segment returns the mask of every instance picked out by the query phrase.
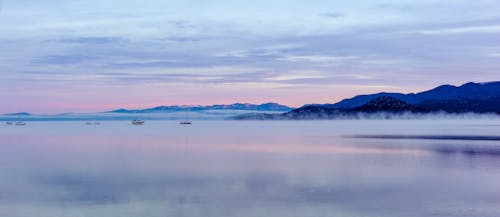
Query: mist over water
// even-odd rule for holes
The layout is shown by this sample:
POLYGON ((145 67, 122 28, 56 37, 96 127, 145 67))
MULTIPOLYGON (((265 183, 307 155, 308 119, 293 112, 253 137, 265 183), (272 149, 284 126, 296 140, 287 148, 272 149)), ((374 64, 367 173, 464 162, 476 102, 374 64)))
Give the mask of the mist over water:
POLYGON ((249 216, 389 216, 474 216, 493 217, 500 216, 500 156, 498 135, 500 124, 498 119, 462 120, 360 120, 314 121, 196 121, 190 126, 181 126, 175 121, 148 121, 142 126, 133 126, 127 121, 103 122, 98 126, 87 126, 82 122, 30 122, 24 127, 0 126, 0 216, 24 217, 85 216, 99 217, 118 216, 122 217, 143 216, 249 216))
MULTIPOLYGON (((307 115, 302 114, 298 117, 292 117, 289 119, 310 120, 482 120, 500 120, 500 115, 495 113, 476 113, 472 112, 462 113, 450 113, 442 111, 437 111, 435 112, 425 113, 403 112, 398 113, 392 112, 377 112, 369 113, 365 112, 337 113, 314 113, 307 115)), ((285 117, 277 117, 277 119, 288 119, 285 117)))

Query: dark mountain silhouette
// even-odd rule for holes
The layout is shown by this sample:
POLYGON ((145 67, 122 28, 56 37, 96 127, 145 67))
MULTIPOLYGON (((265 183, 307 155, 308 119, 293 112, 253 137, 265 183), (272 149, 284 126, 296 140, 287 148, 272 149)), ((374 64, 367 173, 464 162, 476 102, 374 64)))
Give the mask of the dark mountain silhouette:
POLYGON ((298 109, 295 109, 281 115, 283 119, 327 119, 332 118, 338 115, 340 115, 345 112, 342 109, 328 108, 321 106, 309 105, 311 106, 305 106, 298 109))
MULTIPOLYGON (((347 118, 360 118, 357 116, 361 113, 369 114, 381 112, 390 113, 406 113, 404 112, 421 113, 425 112, 428 110, 415 106, 411 105, 405 102, 394 97, 385 96, 381 96, 371 100, 367 103, 361 106, 355 108, 349 109, 330 108, 319 105, 310 105, 299 108, 286 113, 282 114, 282 119, 324 119, 347 118)), ((249 118, 248 116, 245 118, 249 118)))
POLYGON ((417 104, 418 107, 423 108, 429 111, 444 111, 450 113, 464 113, 468 112, 483 113, 495 113, 500 114, 500 96, 492 97, 487 100, 480 100, 474 99, 462 98, 447 100, 426 100, 417 104))
MULTIPOLYGON (((458 87, 450 85, 443 85, 430 90, 421 92, 416 94, 388 93, 380 93, 368 95, 361 95, 332 104, 324 104, 306 105, 300 108, 289 111, 280 115, 269 116, 269 118, 276 119, 321 119, 344 118, 362 118, 363 115, 367 115, 379 113, 388 114, 404 114, 408 113, 421 114, 436 112, 459 113, 493 113, 500 114, 500 82, 476 83, 471 82, 458 87)), ((237 117, 237 119, 253 119, 250 114, 245 116, 237 117)), ((266 115, 259 114, 260 119, 266 118, 266 115)))
POLYGON ((467 83, 461 86, 443 85, 430 90, 414 94, 414 93, 407 94, 397 93, 387 93, 385 92, 367 95, 359 95, 349 99, 345 99, 335 104, 326 104, 322 106, 332 108, 336 108, 349 109, 361 106, 367 103, 371 100, 380 97, 384 97, 384 96, 396 98, 410 104, 415 105, 425 101, 470 99, 473 100, 490 100, 498 98, 500 95, 500 80, 495 82, 479 83, 472 83, 474 82, 467 83))
POLYGON ((420 107, 411 105, 405 102, 394 97, 386 96, 381 96, 369 101, 369 102, 362 106, 348 110, 354 112, 382 112, 380 111, 387 112, 423 112, 427 110, 420 107))

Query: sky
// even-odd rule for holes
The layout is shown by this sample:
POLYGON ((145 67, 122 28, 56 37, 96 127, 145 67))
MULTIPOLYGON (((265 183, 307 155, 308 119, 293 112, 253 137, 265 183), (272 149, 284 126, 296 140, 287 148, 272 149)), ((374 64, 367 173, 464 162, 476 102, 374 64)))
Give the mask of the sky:
POLYGON ((496 0, 350 0, 310 0, 306 1, 276 0, 231 1, 223 0, 52 0, 0 0, 0 113, 25 112, 48 114, 66 112, 83 112, 104 111, 119 108, 143 108, 161 105, 202 105, 241 102, 255 103, 274 102, 295 106, 311 103, 331 103, 360 94, 380 92, 418 92, 443 84, 459 85, 470 81, 477 82, 500 80, 500 2, 496 0))

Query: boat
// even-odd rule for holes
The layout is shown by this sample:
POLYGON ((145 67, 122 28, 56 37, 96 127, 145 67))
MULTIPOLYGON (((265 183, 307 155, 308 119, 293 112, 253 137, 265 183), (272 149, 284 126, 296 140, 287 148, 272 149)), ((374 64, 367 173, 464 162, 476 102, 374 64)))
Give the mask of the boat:
POLYGON ((181 121, 180 122, 181 125, 188 125, 193 124, 191 123, 193 122, 189 121, 189 116, 188 112, 189 108, 190 107, 186 106, 186 113, 185 120, 181 121))
MULTIPOLYGON (((142 125, 146 122, 138 117, 135 118, 137 119, 134 119, 130 122, 134 125, 142 125)), ((135 112, 133 113, 138 114, 140 110, 140 109, 139 110, 135 110, 135 112)))
POLYGON ((13 125, 13 122, 8 121, 4 123, 7 125, 13 125))
POLYGON ((26 123, 22 121, 19 121, 15 123, 15 125, 20 126, 25 126, 26 124, 26 123))
POLYGON ((140 120, 136 119, 137 120, 132 120, 132 124, 135 125, 142 125, 146 122, 144 120, 140 120))

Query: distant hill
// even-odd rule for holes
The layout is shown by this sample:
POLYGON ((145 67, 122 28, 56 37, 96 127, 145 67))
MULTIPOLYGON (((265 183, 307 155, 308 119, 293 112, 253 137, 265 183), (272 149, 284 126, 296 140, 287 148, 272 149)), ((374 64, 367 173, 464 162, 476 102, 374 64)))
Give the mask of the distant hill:
MULTIPOLYGON (((196 106, 189 106, 189 110, 192 111, 220 110, 237 110, 260 111, 273 111, 284 112, 292 110, 293 108, 283 105, 276 103, 266 103, 258 105, 257 104, 241 103, 235 103, 228 105, 222 105, 196 106)), ((161 106, 157 107, 138 110, 133 110, 121 109, 110 111, 108 112, 117 113, 151 113, 172 112, 183 111, 187 108, 184 106, 173 105, 175 106, 161 106)))
POLYGON ((13 113, 5 114, 3 115, 10 116, 29 116, 32 114, 25 112, 22 112, 18 113, 13 113))

